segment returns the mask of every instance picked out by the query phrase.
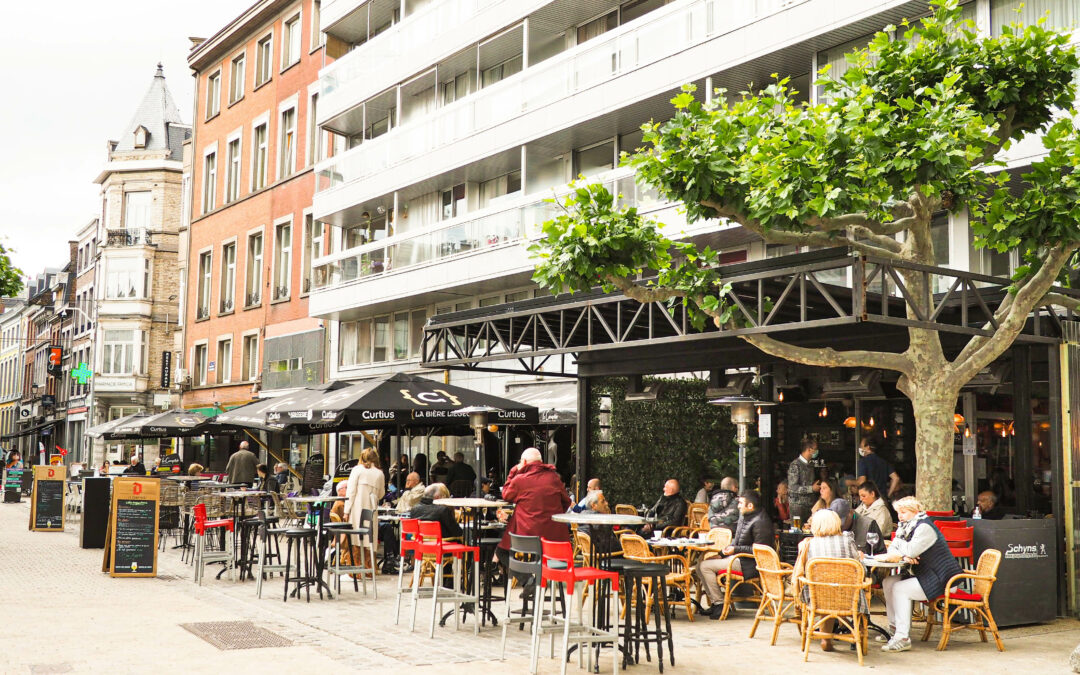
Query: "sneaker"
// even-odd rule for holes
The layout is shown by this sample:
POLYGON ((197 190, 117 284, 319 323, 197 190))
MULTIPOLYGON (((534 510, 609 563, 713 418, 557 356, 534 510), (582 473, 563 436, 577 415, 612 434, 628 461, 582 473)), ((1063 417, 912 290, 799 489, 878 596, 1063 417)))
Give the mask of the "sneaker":
POLYGON ((880 649, 884 652, 901 652, 911 650, 911 642, 909 638, 893 638, 880 649))
POLYGON ((888 642, 895 633, 895 626, 889 625, 887 630, 888 634, 888 637, 880 634, 876 634, 874 638, 876 642, 884 644, 888 642))

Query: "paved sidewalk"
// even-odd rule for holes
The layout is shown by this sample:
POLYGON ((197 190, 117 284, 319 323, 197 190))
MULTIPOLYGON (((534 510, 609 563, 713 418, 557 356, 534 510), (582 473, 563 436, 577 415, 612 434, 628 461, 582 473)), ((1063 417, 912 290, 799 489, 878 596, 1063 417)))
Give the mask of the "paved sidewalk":
MULTIPOLYGON (((486 628, 475 638, 469 623, 456 633, 452 626, 436 629, 436 640, 427 639, 427 602, 421 603, 417 633, 408 631, 408 600, 404 601, 402 625, 394 625, 394 577, 380 577, 378 600, 345 589, 340 599, 282 603, 280 578, 265 582, 263 599, 256 599, 254 582, 235 583, 208 577, 202 589, 191 583, 192 568, 180 562, 179 552, 168 548, 160 554, 158 579, 114 579, 100 571, 102 551, 78 548, 78 523, 69 523, 65 533, 34 533, 27 531, 28 503, 0 505, 0 569, 4 586, 0 612, 6 640, 0 651, 0 673, 155 673, 247 672, 269 666, 280 672, 344 672, 470 675, 492 669, 504 674, 528 672, 526 634, 511 630, 506 661, 498 661, 501 629, 486 628), (289 647, 222 651, 184 629, 181 624, 211 621, 249 621, 293 642, 289 647)), ((794 626, 784 626, 776 647, 768 646, 767 630, 748 640, 752 612, 741 610, 725 623, 700 618, 691 625, 680 612, 674 621, 676 665, 665 664, 665 673, 712 673, 737 669, 755 673, 818 673, 857 672, 856 656, 843 649, 828 654, 812 649, 809 663, 803 663, 794 626)), ((868 669, 888 669, 890 674, 1019 672, 1046 675, 1068 672, 1068 655, 1080 640, 1080 622, 1061 620, 1052 624, 1003 631, 1005 654, 978 642, 977 634, 956 636, 945 653, 934 652, 933 643, 917 643, 909 654, 883 654, 873 649, 866 659, 868 669)), ((657 673, 655 661, 632 667, 626 673, 657 673)), ((541 673, 558 672, 558 660, 541 659, 541 673)), ((600 661, 610 673, 610 652, 600 661)), ((567 671, 580 673, 575 658, 567 671)))

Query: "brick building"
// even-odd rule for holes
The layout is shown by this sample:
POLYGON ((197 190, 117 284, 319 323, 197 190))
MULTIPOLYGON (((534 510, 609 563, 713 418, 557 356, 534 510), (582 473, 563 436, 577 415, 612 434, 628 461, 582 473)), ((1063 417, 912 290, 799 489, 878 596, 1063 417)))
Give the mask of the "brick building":
POLYGON ((92 448, 91 439, 85 435, 90 417, 89 411, 91 402, 89 381, 81 382, 71 377, 71 372, 82 364, 93 365, 94 327, 96 321, 95 284, 99 246, 98 233, 101 221, 95 217, 76 233, 76 254, 74 272, 74 293, 70 311, 70 342, 65 342, 67 400, 66 433, 68 449, 76 461, 89 461, 92 448))
MULTIPOLYGON (((182 196, 182 144, 191 134, 190 126, 182 121, 159 66, 149 88, 119 140, 109 142, 107 163, 94 182, 101 184, 102 206, 93 247, 98 253, 88 263, 94 266, 91 314, 98 319, 89 331, 94 355, 94 374, 88 394, 92 425, 143 410, 171 408, 179 403, 162 378, 164 359, 173 360, 174 334, 179 325, 180 281, 177 258, 182 196)), ((138 444, 113 442, 104 444, 105 460, 126 460, 138 444)), ((158 454, 158 445, 145 445, 145 459, 149 464, 158 454)), ((102 446, 94 449, 92 461, 100 463, 102 446)), ((86 292, 85 268, 78 286, 86 292)))
MULTIPOLYGON (((190 219, 185 245, 183 406, 211 414, 267 396, 323 381, 323 321, 309 318, 307 297, 312 287, 312 260, 326 254, 324 231, 312 221, 313 164, 329 155, 328 135, 314 125, 318 94, 318 73, 325 59, 319 24, 319 0, 261 0, 209 39, 195 42, 188 60, 196 80, 190 183, 190 219)), ((307 443, 291 444, 288 439, 260 438, 275 458, 302 461, 307 443), (292 457, 279 450, 292 447, 292 457)), ((188 458, 212 467, 225 466, 229 445, 201 448, 196 441, 188 458)))

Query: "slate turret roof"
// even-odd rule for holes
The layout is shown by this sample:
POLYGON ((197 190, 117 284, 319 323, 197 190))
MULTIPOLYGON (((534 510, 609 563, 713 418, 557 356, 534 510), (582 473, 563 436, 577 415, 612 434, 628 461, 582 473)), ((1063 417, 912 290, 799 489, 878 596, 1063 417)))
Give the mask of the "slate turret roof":
POLYGON ((113 151, 120 153, 144 150, 169 150, 169 159, 178 161, 182 159, 182 142, 191 135, 191 127, 183 122, 178 109, 166 84, 162 66, 159 62, 154 78, 148 90, 125 129, 113 151), (136 148, 136 132, 141 125, 147 131, 144 148, 136 148))

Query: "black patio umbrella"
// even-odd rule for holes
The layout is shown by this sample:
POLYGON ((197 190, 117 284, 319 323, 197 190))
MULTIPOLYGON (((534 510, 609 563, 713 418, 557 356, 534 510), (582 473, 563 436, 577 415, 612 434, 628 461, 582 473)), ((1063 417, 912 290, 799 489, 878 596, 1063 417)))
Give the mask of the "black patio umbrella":
POLYGON ((266 409, 265 423, 310 429, 317 433, 319 429, 331 431, 398 427, 469 426, 469 415, 458 411, 470 407, 484 407, 496 409, 489 417, 489 422, 497 424, 536 424, 538 419, 537 408, 530 405, 405 373, 396 373, 353 384, 333 383, 328 390, 319 393, 302 391, 284 397, 266 409))
POLYGON ((84 433, 91 438, 106 438, 113 439, 118 438, 113 436, 105 436, 105 434, 112 432, 120 426, 130 423, 138 419, 149 417, 151 413, 141 411, 133 414, 90 427, 84 433))
POLYGON ((209 419, 203 414, 193 411, 181 409, 174 409, 163 412, 134 418, 107 431, 102 436, 107 439, 126 438, 167 438, 199 436, 205 433, 205 426, 209 419))

